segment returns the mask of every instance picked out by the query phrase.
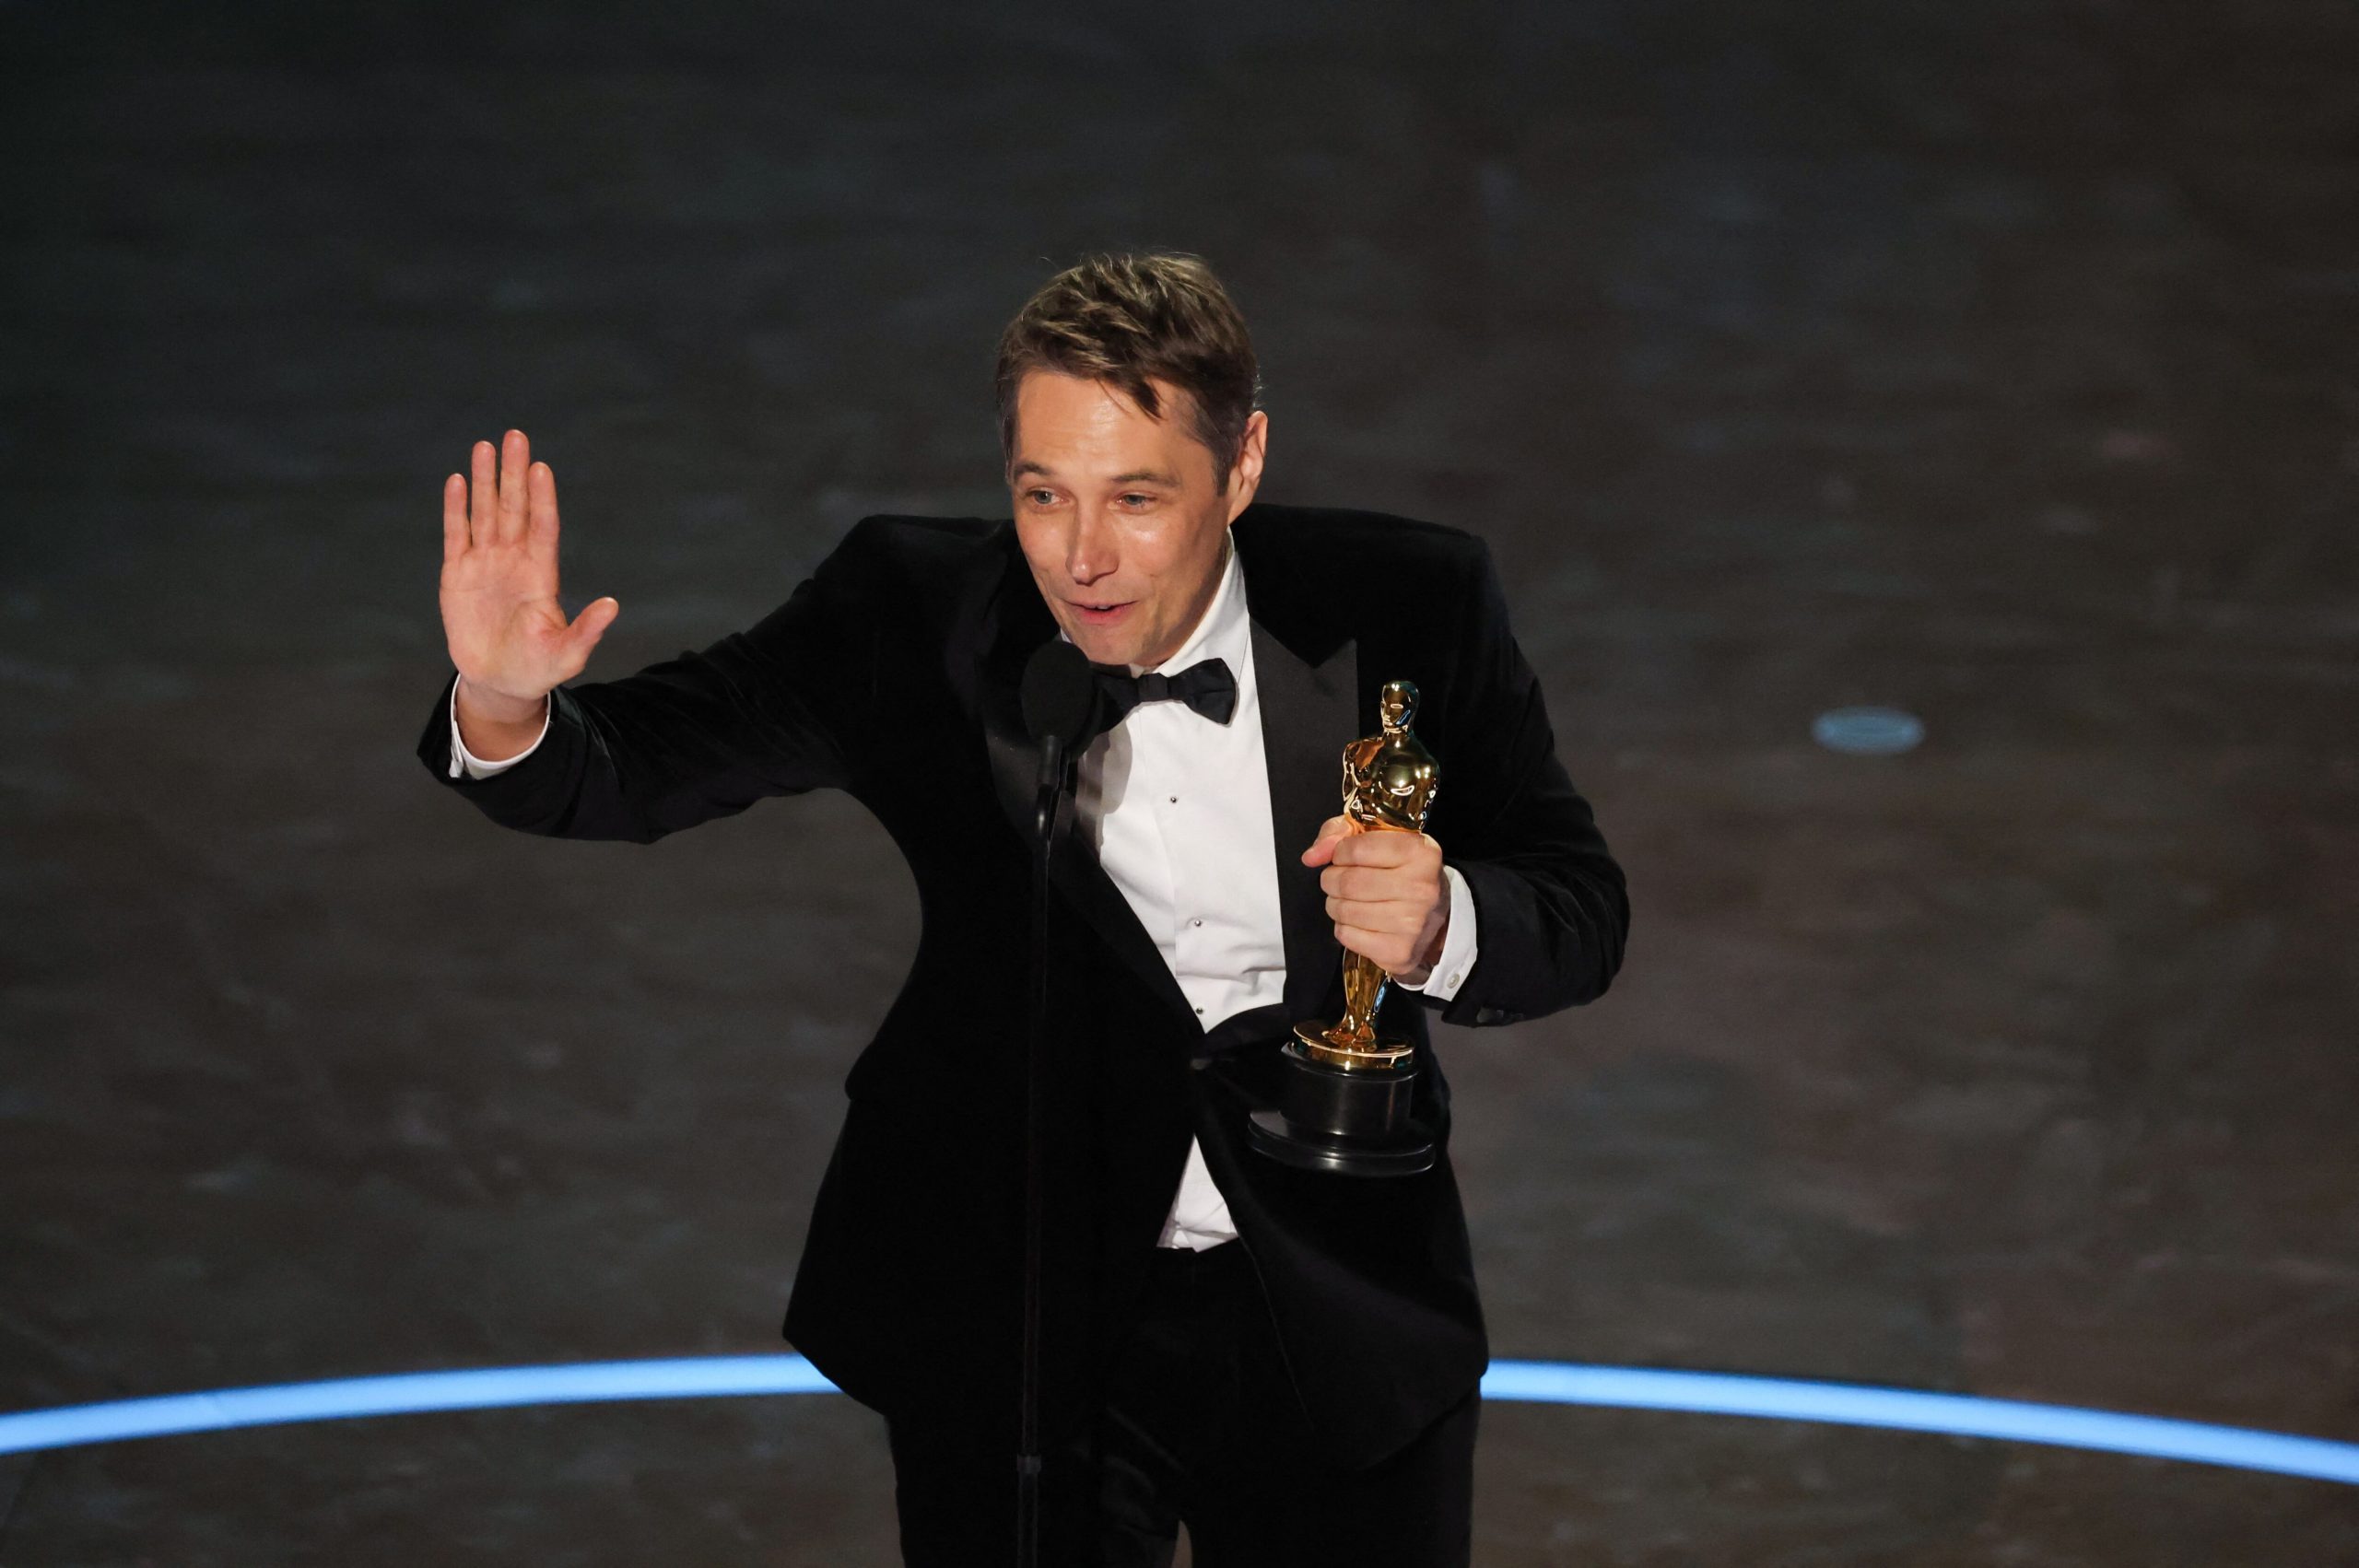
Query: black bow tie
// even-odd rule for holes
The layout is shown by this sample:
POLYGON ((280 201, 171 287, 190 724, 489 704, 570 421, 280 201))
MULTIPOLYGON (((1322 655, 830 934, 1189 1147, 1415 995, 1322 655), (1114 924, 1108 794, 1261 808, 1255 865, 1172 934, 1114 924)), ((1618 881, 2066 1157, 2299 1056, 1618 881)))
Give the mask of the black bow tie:
POLYGON ((1225 661, 1215 656, 1170 676, 1152 673, 1133 677, 1120 665, 1092 665, 1102 699, 1099 731, 1113 729, 1138 703, 1171 699, 1181 700, 1201 715, 1225 725, 1230 721, 1237 701, 1237 683, 1225 661))

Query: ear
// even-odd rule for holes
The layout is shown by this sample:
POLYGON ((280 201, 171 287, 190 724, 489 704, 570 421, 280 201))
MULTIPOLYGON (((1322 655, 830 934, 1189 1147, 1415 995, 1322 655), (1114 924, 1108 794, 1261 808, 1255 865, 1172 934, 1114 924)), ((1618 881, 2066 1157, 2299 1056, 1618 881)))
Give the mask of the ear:
POLYGON ((1231 471, 1229 485, 1229 521, 1233 521, 1251 501, 1263 468, 1266 453, 1267 415, 1265 411, 1256 409, 1250 416, 1242 437, 1237 461, 1231 471))

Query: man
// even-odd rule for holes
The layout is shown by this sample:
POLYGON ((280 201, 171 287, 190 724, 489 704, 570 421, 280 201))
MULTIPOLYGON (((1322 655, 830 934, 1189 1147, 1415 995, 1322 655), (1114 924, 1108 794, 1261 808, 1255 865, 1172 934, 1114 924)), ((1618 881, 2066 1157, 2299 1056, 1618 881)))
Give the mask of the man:
POLYGON ((1043 1562, 1168 1563, 1183 1518, 1200 1565, 1466 1562, 1473 1439, 1486 1342, 1448 1147, 1449 1101, 1423 1015, 1492 1026, 1594 999, 1618 968, 1628 919, 1622 875, 1557 759, 1538 682, 1510 636, 1500 582, 1481 541, 1459 530, 1380 514, 1257 503, 1268 428, 1245 322, 1199 259, 1152 254, 1091 258, 1047 283, 1003 334, 996 381, 1010 519, 863 518, 781 605, 748 629, 619 680, 569 685, 620 607, 603 597, 569 623, 557 602, 555 480, 515 430, 445 483, 441 605, 452 665, 418 748, 433 776, 504 825, 549 836, 648 842, 773 796, 839 787, 878 816, 911 865, 924 923, 910 978, 845 1082, 850 1101, 786 1312, 785 1336, 840 1387, 886 1418, 906 1561, 968 1566, 1010 1553, 1020 1315, 1029 871, 1039 759, 1017 703, 1021 670, 1042 641, 1063 637, 1098 666, 1113 723, 1078 759, 1075 823, 1054 859, 1043 1319, 1043 1562), (1290 1167, 1249 1147, 1247 1117, 1275 1099, 1290 1022, 1337 1016, 1345 948, 1391 972, 1378 1027, 1416 1043, 1415 1110, 1444 1144, 1429 1171, 1373 1180, 1290 1167), (1343 744, 1377 729, 1377 692, 1397 678, 1420 687, 1415 730, 1442 769, 1426 831, 1353 833, 1338 813, 1343 744))

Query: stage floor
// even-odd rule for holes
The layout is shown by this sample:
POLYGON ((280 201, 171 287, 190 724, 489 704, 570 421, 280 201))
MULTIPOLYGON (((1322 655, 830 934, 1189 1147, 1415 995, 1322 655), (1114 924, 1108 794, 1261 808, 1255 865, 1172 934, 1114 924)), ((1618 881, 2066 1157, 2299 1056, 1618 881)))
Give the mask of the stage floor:
MULTIPOLYGON (((1166 16, 888 6, 791 19, 761 8, 514 7, 0 10, 0 1410, 381 1372, 783 1350, 776 1332, 851 1060, 893 998, 916 941, 916 899, 891 842, 841 796, 783 800, 648 848, 504 835, 426 778, 411 751, 447 667, 436 611, 440 482, 475 440, 521 425, 559 476, 569 606, 612 592, 624 611, 585 678, 617 675, 758 619, 865 513, 1003 514, 988 378, 997 330, 1039 280, 1087 248, 1160 244, 1207 255, 1253 322, 1269 395, 1270 498, 1395 510, 1485 534, 1572 773, 1629 875, 1635 919, 1625 970, 1602 1002, 1506 1029, 1437 1031, 1495 1354, 1951 1390, 2359 1440, 2359 11, 2281 0, 2187 11, 2094 1, 1181 8, 1166 16), (1924 740, 1897 756, 1829 751, 1813 720, 1857 703, 1915 714, 1924 740)), ((130 1441, 0 1459, 0 1565, 888 1563, 892 1480, 878 1420, 842 1398, 811 1396, 417 1415, 130 1441)), ((2359 1562, 2359 1492, 2328 1482, 2019 1444, 1712 1416, 1494 1403, 1482 1417, 1479 1563, 2194 1567, 2359 1562)))

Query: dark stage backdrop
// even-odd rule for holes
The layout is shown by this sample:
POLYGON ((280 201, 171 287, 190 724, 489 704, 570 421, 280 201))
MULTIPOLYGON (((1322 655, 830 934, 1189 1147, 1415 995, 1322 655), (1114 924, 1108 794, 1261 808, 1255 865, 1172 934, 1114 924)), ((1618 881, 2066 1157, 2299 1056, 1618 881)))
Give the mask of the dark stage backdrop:
MULTIPOLYGON (((1595 1008, 1438 1042, 1459 1093, 1457 1155, 1497 1354, 1848 1378, 2358 1437, 2359 546, 2359 13, 2337 1, 1795 0, 1280 6, 0 6, 0 1410, 364 1372, 780 1348, 775 1332, 851 1060, 893 995, 916 937, 912 889, 882 831, 839 796, 780 802, 649 848, 510 837, 434 787, 410 750, 447 668, 436 611, 440 483, 477 439, 520 425, 559 477, 569 607, 613 592, 624 609, 585 678, 616 675, 757 619, 866 512, 1003 513, 987 380, 996 331, 1037 283, 1091 247, 1173 246, 1209 257, 1253 322, 1267 378, 1272 497, 1388 509, 1487 535, 1568 763, 1630 874, 1636 923, 1624 977, 1595 1008), (1893 704, 1926 726, 1906 755, 1839 755, 1813 743, 1821 711, 1893 704)), ((874 1419, 838 1398, 426 1416, 128 1443, 0 1462, 0 1565, 886 1562, 891 1476, 874 1419)), ((2332 1485, 2043 1448, 1731 1420, 1497 1405, 1485 1411, 1476 1551, 1485 1564, 2311 1564, 2359 1561, 2359 1504, 2332 1485)))

